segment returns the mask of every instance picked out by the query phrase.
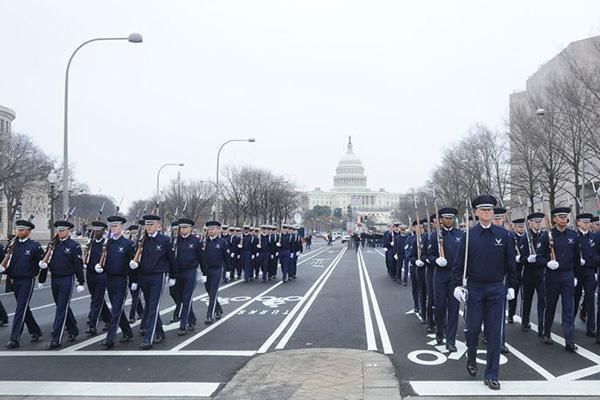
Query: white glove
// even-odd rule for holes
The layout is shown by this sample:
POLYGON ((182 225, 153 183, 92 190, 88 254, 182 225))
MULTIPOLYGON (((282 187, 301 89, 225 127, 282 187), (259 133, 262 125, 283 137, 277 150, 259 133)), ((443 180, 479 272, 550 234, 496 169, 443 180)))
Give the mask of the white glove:
POLYGON ((261 249, 262 247, 259 243, 257 246, 258 249, 261 249))
POLYGON ((276 245, 276 247, 281 247, 281 243, 277 242, 276 245))
POLYGON ((6 269, 2 266, 0 266, 0 274, 5 272, 6 269))
POLYGON ((509 301, 514 299, 515 297, 515 292, 513 288, 508 288, 506 297, 509 301))
POLYGON ((580 261, 580 265, 583 266, 584 266, 586 262, 584 258, 581 258, 580 261))
POLYGON ((386 248, 384 248, 384 252, 387 252, 389 250, 386 248))
POLYGON ((97 273, 103 273, 104 270, 100 264, 96 264, 94 268, 97 273))
POLYGON ((275 255, 277 258, 279 256, 279 252, 276 252, 275 255))
POLYGON ((207 281, 207 277, 208 276, 205 275, 201 276, 201 279, 202 283, 206 283, 207 281))
POLYGON ((251 256, 252 261, 255 257, 254 253, 252 256, 251 254, 251 256))
POLYGON ((133 260, 132 259, 129 263, 129 267, 132 269, 137 269, 139 266, 139 264, 133 260))
POLYGON ((237 247, 241 249, 242 249, 243 245, 242 244, 238 244, 237 247))
POLYGON ((240 255, 237 255, 237 259, 240 259, 240 255))
POLYGON ((88 267, 87 264, 84 263, 83 265, 83 269, 86 269, 86 271, 88 267))
POLYGON ((515 257, 515 261, 516 263, 520 263, 520 256, 518 255, 516 256, 515 257))
POLYGON ((454 297, 460 302, 465 302, 467 297, 467 293, 468 293, 466 288, 459 286, 454 289, 454 297))
POLYGON ((235 258, 235 254, 233 253, 231 253, 231 258, 235 258))
POLYGON ((393 241, 389 244, 393 247, 394 246, 394 242, 393 241))
POLYGON ((578 284, 578 280, 575 276, 574 278, 574 286, 575 288, 578 284))
POLYGON ((436 260, 436 264, 441 267, 446 267, 447 265, 447 259, 443 257, 438 257, 436 260))
POLYGON ((76 287, 76 291, 77 293, 81 293, 84 292, 85 288, 83 285, 77 285, 76 287))
POLYGON ((396 254, 393 256, 395 260, 398 260, 398 255, 396 254))
POLYGON ((39 265, 40 269, 44 270, 48 268, 48 264, 42 261, 40 261, 38 265, 39 265))
POLYGON ((535 263, 536 261, 536 257, 537 259, 536 255, 529 255, 527 258, 527 262, 531 264, 535 263))
POLYGON ((274 255, 271 255, 270 258, 273 259, 274 259, 274 255))
POLYGON ((418 259, 415 261, 415 265, 418 267, 422 267, 424 266, 424 262, 422 260, 418 259))
POLYGON ((293 258, 293 253, 291 253, 290 256, 290 258, 293 258))
POLYGON ((136 291, 138 288, 138 284, 136 283, 131 283, 131 286, 130 287, 132 291, 136 291))
POLYGON ((552 260, 547 263, 547 267, 552 270, 554 270, 558 269, 559 265, 558 261, 552 260))
POLYGON ((41 289, 45 286, 41 283, 38 283, 37 286, 38 289, 41 289))
POLYGON ((170 288, 171 287, 175 285, 176 284, 176 280, 171 278, 168 280, 168 284, 170 288))
POLYGON ((295 256, 298 257, 299 252, 295 252, 295 256))

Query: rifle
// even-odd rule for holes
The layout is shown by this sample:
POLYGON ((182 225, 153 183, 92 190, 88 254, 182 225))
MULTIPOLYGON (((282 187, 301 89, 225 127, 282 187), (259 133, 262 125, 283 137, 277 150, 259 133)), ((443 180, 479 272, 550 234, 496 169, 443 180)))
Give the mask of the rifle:
MULTIPOLYGON (((15 235, 11 241, 7 246, 5 255, 0 265, 0 269, 4 271, 8 268, 11 259, 19 236, 15 235)), ((33 212, 28 219, 28 222, 32 222, 37 214, 39 210, 40 206, 38 206, 33 212)))
POLYGON ((554 247, 554 243, 552 234, 551 229, 552 231, 552 227, 549 215, 545 210, 544 199, 542 191, 541 186, 538 187, 539 191, 540 199, 542 203, 542 207, 544 211, 546 227, 548 232, 548 238, 549 246, 550 250, 551 260, 554 261, 556 260, 556 256, 554 247))
POLYGON ((427 201, 426 196, 424 196, 424 202, 426 214, 427 222, 426 228, 428 235, 427 237, 429 241, 431 238, 431 223, 430 218, 427 201))
MULTIPOLYGON (((55 248, 59 241, 59 239, 58 232, 56 232, 54 236, 49 243, 45 251, 44 256, 42 260, 43 263, 47 264, 50 262, 53 252, 54 248, 55 248)), ((68 221, 73 215, 77 207, 73 207, 71 210, 67 210, 67 211, 63 216, 63 220, 64 220, 68 221)))
POLYGON ((600 186, 597 190, 593 181, 591 181, 592 186, 597 203, 598 210, 600 211, 600 186))
POLYGON ((435 210, 435 214, 438 221, 438 226, 436 231, 437 233, 437 240, 438 250, 439 256, 445 258, 444 241, 441 230, 441 225, 439 222, 440 215, 439 214, 439 210, 435 193, 435 188, 433 188, 433 199, 435 210))
MULTIPOLYGON (((533 243, 531 238, 529 224, 527 219, 526 217, 525 234, 527 239, 529 250, 529 254, 533 256, 536 252, 535 247, 533 243)), ((523 204, 520 194, 518 197, 519 200, 520 208, 523 208, 523 204)))
POLYGON ((420 259, 421 257, 421 253, 420 232, 420 220, 419 216, 417 203, 416 196, 413 191, 413 201, 415 209, 416 215, 416 234, 417 254, 417 258, 420 259))
MULTIPOLYGON (((89 262, 91 251, 91 246, 92 242, 95 238, 93 234, 90 234, 90 238, 89 239, 84 247, 84 255, 83 257, 84 263, 86 266, 89 262)), ((95 221, 99 221, 100 220, 103 213, 105 202, 101 202, 103 203, 98 211, 95 221)))
POLYGON ((465 215, 465 219, 467 222, 467 227, 465 235, 465 252, 464 257, 463 274, 462 287, 466 287, 467 282, 466 278, 468 259, 469 237, 470 226, 469 225, 469 207, 471 206, 469 197, 466 201, 465 215))
POLYGON ((514 230, 514 227, 512 221, 512 214, 510 208, 507 207, 507 217, 508 221, 507 222, 509 229, 509 230, 513 235, 513 239, 515 247, 516 254, 520 257, 521 255, 517 240, 517 235, 514 230))

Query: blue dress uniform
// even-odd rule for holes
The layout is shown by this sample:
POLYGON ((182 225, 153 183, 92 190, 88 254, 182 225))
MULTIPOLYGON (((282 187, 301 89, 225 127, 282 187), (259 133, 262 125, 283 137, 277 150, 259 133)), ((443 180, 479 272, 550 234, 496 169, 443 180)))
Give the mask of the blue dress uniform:
MULTIPOLYGON (((136 273, 129 268, 129 264, 135 254, 136 247, 134 242, 120 235, 119 237, 111 237, 108 241, 104 266, 95 266, 96 271, 105 276, 108 295, 112 307, 111 320, 107 332, 107 337, 100 343, 104 348, 109 349, 113 347, 117 331, 117 325, 121 328, 123 335, 121 342, 127 342, 133 338, 133 334, 127 318, 124 311, 124 307, 127 296, 128 282, 130 279, 134 283, 136 273)), ((107 220, 111 226, 125 223, 126 219, 120 216, 110 216, 107 220)))
MULTIPOLYGON (((453 227, 447 228, 442 226, 440 229, 443 240, 444 257, 440 256, 437 237, 437 231, 433 231, 431 237, 431 246, 428 254, 428 258, 431 264, 435 266, 433 283, 434 287, 434 306, 436 326, 436 340, 441 346, 444 336, 446 339, 446 348, 451 352, 457 352, 455 344, 459 313, 459 302, 455 299, 453 294, 454 288, 454 283, 451 263, 447 260, 455 261, 459 248, 464 239, 465 233, 453 227)), ((454 208, 448 207, 439 209, 439 218, 448 217, 455 218, 459 211, 454 208)))
POLYGON ((241 236, 242 236, 240 228, 236 228, 236 233, 233 237, 231 243, 232 248, 231 253, 232 253, 230 261, 233 261, 233 268, 235 272, 236 279, 241 279, 243 270, 243 264, 241 260, 241 251, 239 247, 241 240, 241 236))
POLYGON ((244 226, 244 232, 241 237, 240 243, 238 244, 238 248, 240 251, 240 260, 242 264, 243 268, 243 273, 244 281, 248 282, 253 279, 253 261, 255 257, 257 240, 255 236, 249 233, 249 226, 244 226))
MULTIPOLYGON (((42 274, 51 273, 51 288, 54 301, 56 305, 56 311, 51 335, 52 339, 49 345, 49 349, 58 348, 61 344, 65 325, 69 335, 69 340, 74 341, 79 332, 77 327, 77 323, 70 306, 74 283, 74 276, 78 283, 78 292, 83 291, 85 282, 83 271, 82 253, 81 246, 68 236, 67 238, 58 241, 47 266, 40 262, 40 267, 43 269, 42 274)), ((58 230, 73 229, 73 224, 67 221, 56 221, 54 225, 58 230)))
POLYGON ((99 319, 101 318, 105 324, 109 324, 111 320, 111 314, 105 301, 105 296, 107 284, 106 279, 106 275, 96 272, 95 267, 100 260, 106 239, 101 237, 108 225, 101 221, 92 221, 92 234, 97 238, 92 238, 89 245, 89 256, 88 260, 84 260, 84 266, 86 273, 86 281, 90 295, 90 309, 88 315, 88 321, 89 327, 86 333, 96 335, 99 319))
POLYGON ((290 279, 297 279, 297 263, 299 254, 303 252, 302 242, 302 238, 298 234, 295 228, 291 236, 291 249, 290 268, 289 273, 290 279))
MULTIPOLYGON (((130 282, 129 290, 131 297, 131 305, 129 313, 129 322, 132 323, 136 321, 136 312, 139 318, 143 317, 144 309, 140 294, 140 290, 139 285, 135 284, 135 290, 132 289, 132 282, 130 282)), ((129 226, 128 229, 130 232, 135 231, 136 233, 136 237, 139 237, 139 234, 138 234, 140 227, 134 224, 129 226)), ((143 226, 144 221, 142 220, 137 222, 143 226)))
MULTIPOLYGON (((35 320, 29 307, 29 303, 34 289, 36 277, 39 272, 38 262, 42 260, 44 252, 40 244, 28 238, 16 240, 12 254, 5 272, 13 282, 13 291, 16 301, 16 307, 11 330, 10 339, 6 346, 10 349, 18 347, 24 326, 26 325, 33 341, 37 341, 42 334, 40 327, 35 320)), ((35 227, 30 221, 16 221, 17 229, 34 229, 35 227)), ((0 250, 0 259, 4 259, 4 255, 0 250)))
MULTIPOLYGON (((515 231, 516 232, 511 232, 511 235, 515 244, 516 252, 517 255, 515 260, 516 262, 517 284, 515 291, 515 299, 508 301, 508 323, 514 323, 514 315, 516 314, 517 304, 517 300, 522 283, 522 279, 523 267, 521 251, 520 246, 521 241, 524 235, 519 234, 515 231)), ((512 220, 513 226, 518 225, 525 225, 525 219, 521 218, 512 220)))
MULTIPOLYGON (((162 323, 159 312, 160 300, 164 286, 164 281, 168 274, 170 283, 176 276, 175 266, 171 256, 171 245, 169 237, 156 232, 152 235, 147 235, 144 243, 138 272, 139 285, 142 291, 145 302, 145 308, 141 326, 144 337, 143 343, 139 347, 144 350, 152 348, 153 343, 159 343, 165 339, 162 323)), ((145 224, 157 223, 161 217, 154 215, 144 215, 145 224)), ((130 264, 131 267, 138 267, 134 264, 130 264)))
MULTIPOLYGON (((425 266, 425 262, 427 255, 426 251, 427 247, 427 233, 421 233, 419 239, 418 243, 415 237, 410 256, 409 261, 414 267, 414 273, 416 282, 418 301, 418 311, 422 321, 425 325, 428 321, 427 304, 426 268, 425 266), (421 253, 421 258, 418 257, 419 250, 421 253)), ((427 222, 427 219, 422 219, 419 223, 420 226, 427 222)))
MULTIPOLYGON (((514 288, 517 282, 515 261, 516 255, 514 244, 507 230, 499 226, 491 224, 485 227, 479 223, 473 227, 469 229, 466 280, 468 294, 466 302, 466 328, 465 333, 468 350, 467 355, 467 370, 471 376, 476 376, 477 372, 476 356, 480 330, 483 322, 487 338, 486 348, 487 352, 486 368, 484 376, 484 383, 491 389, 496 390, 500 389, 499 376, 499 368, 500 350, 502 343, 502 332, 504 325, 507 290, 505 278, 508 282, 509 290, 514 296, 514 288)), ((457 292, 462 284, 466 242, 466 238, 461 243, 452 266, 455 288, 455 297, 460 296, 457 292)), ((492 209, 496 204, 496 199, 492 196, 485 193, 472 200, 472 207, 480 209, 492 209)))
POLYGON ((269 268, 269 272, 268 279, 271 280, 276 279, 279 254, 277 244, 277 232, 276 234, 277 228, 274 226, 270 226, 271 232, 269 236, 269 251, 270 255, 269 268))
POLYGON ((392 279, 395 275, 396 261, 394 258, 394 248, 395 244, 394 239, 394 232, 391 230, 389 230, 385 232, 384 231, 383 244, 385 251, 385 260, 388 274, 392 279))
MULTIPOLYGON (((8 315, 1 301, 0 302, 0 327, 1 327, 9 323, 8 315)), ((4 246, 0 243, 0 261, 4 259, 5 254, 5 250, 4 246)))
MULTIPOLYGON (((291 233, 280 233, 276 245, 278 249, 279 256, 279 260, 281 265, 282 273, 282 281, 287 283, 289 271, 291 256, 291 233)), ((286 225, 282 225, 283 230, 289 227, 286 225)))
MULTIPOLYGON (((191 234, 186 237, 180 235, 178 239, 176 255, 177 281, 180 286, 182 303, 182 309, 178 334, 181 336, 185 334, 188 327, 193 328, 196 323, 196 317, 193 311, 193 293, 195 289, 197 281, 197 274, 198 268, 203 261, 203 245, 201 239, 191 234)), ((179 227, 192 227, 194 224, 194 220, 183 218, 179 220, 179 227)), ((222 266, 225 267, 227 260, 225 256, 225 264, 222 266)), ((223 276, 221 271, 219 278, 223 276)), ((222 242, 227 242, 223 238, 222 242)))
MULTIPOLYGON (((207 236, 204 245, 204 261, 201 265, 202 271, 206 277, 205 287, 209 296, 209 300, 205 323, 209 324, 213 323, 215 319, 220 319, 223 313, 222 308, 218 301, 217 295, 219 286, 219 278, 227 261, 227 243, 219 236, 214 237, 207 236)), ((206 224, 207 227, 213 226, 217 227, 221 224, 217 221, 208 221, 206 224)))
POLYGON ((405 256, 404 251, 408 236, 399 232, 398 233, 395 239, 395 247, 394 251, 395 255, 394 258, 396 261, 396 279, 398 283, 402 282, 404 286, 406 286, 408 277, 408 271, 406 267, 405 256))
MULTIPOLYGON (((230 252, 228 247, 227 249, 228 256, 227 259, 227 263, 223 270, 223 275, 222 277, 223 283, 228 283, 229 279, 232 274, 231 273, 231 261, 229 257, 230 252)), ((228 244, 230 240, 230 236, 228 232, 229 227, 227 225, 223 225, 222 228, 222 232, 221 236, 223 240, 228 244)))
MULTIPOLYGON (((545 234, 540 243, 538 256, 547 267, 545 273, 546 308, 544 314, 544 326, 543 335, 545 344, 552 344, 551 331, 559 295, 561 299, 562 313, 562 324, 565 341, 565 348, 570 351, 576 351, 577 347, 574 342, 574 296, 575 278, 581 267, 581 255, 579 238, 576 232, 567 228, 561 231, 555 227, 551 231, 554 244, 554 252, 557 260, 551 260, 551 252, 549 244, 549 236, 545 234)), ((551 211, 553 217, 568 216, 570 212, 570 207, 557 207, 551 211)))
MULTIPOLYGON (((596 329, 594 297, 597 285, 595 276, 597 268, 600 264, 600 243, 597 243, 596 233, 589 231, 578 230, 581 250, 581 268, 578 275, 578 285, 576 286, 575 303, 574 311, 576 316, 578 310, 583 290, 583 307, 584 313, 588 316, 586 320, 586 335, 594 338, 596 329)), ((593 215, 589 213, 581 213, 575 218, 579 221, 590 223, 593 215)))
MULTIPOLYGON (((258 240, 257 249, 257 255, 262 275, 262 281, 266 282, 269 278, 271 255, 270 251, 271 247, 271 235, 266 233, 261 233, 258 240)), ((263 232, 269 227, 264 224, 261 228, 263 229, 263 232)))
MULTIPOLYGON (((521 330, 525 332, 529 331, 531 327, 530 322, 530 317, 534 293, 536 293, 537 297, 538 336, 542 336, 544 329, 544 313, 546 301, 545 296, 545 272, 546 266, 543 258, 538 258, 537 255, 541 247, 541 239, 544 234, 540 231, 535 231, 527 227, 528 233, 521 238, 519 246, 521 256, 520 261, 523 266, 522 279, 523 290, 522 291, 522 323, 521 330), (534 249, 535 253, 531 255, 530 248, 534 249), (529 238, 532 242, 532 245, 529 244, 529 238)), ((544 217, 544 213, 536 212, 527 216, 528 221, 541 221, 544 217)))
MULTIPOLYGON (((430 231, 425 235, 424 246, 424 257, 426 273, 426 316, 428 325, 427 330, 428 333, 435 333, 434 301, 434 290, 433 279, 435 268, 435 263, 431 261, 429 255, 434 238, 430 231)), ((425 223, 433 224, 436 215, 432 215, 425 223)))
MULTIPOLYGON (((416 314, 420 312, 419 298, 419 294, 416 273, 416 267, 414 264, 414 260, 411 260, 411 256, 416 245, 416 235, 413 233, 408 236, 406 242, 404 249, 405 257, 405 262, 410 271, 411 289, 412 296, 414 305, 414 310, 416 314)), ((416 227, 416 222, 412 224, 416 227)))

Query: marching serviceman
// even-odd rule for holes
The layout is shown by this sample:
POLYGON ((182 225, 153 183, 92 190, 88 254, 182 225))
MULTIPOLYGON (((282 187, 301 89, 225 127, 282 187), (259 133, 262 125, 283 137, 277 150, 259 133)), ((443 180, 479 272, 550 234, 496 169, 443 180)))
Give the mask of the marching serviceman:
POLYGON ((152 349, 154 343, 161 343, 165 338, 162 323, 159 313, 160 299, 167 274, 169 278, 168 283, 170 287, 176 284, 174 263, 171 257, 170 238, 159 233, 160 216, 154 215, 145 215, 143 218, 145 222, 145 234, 138 246, 135 257, 130 263, 130 268, 135 270, 139 268, 139 285, 144 296, 145 308, 140 331, 144 336, 143 343, 139 344, 142 350, 152 349))
POLYGON ((243 276, 246 283, 253 280, 253 261, 255 257, 255 244, 256 246, 255 239, 256 239, 254 235, 250 234, 250 225, 244 225, 242 230, 244 230, 239 243, 237 246, 240 252, 240 260, 242 264, 243 270, 243 276))
POLYGON ((544 322, 543 339, 545 344, 552 344, 551 331, 559 296, 561 297, 562 323, 565 341, 565 349, 572 352, 577 350, 574 338, 574 289, 577 284, 576 276, 580 273, 581 255, 579 238, 576 232, 567 228, 568 218, 571 211, 570 207, 556 207, 551 212, 554 227, 542 238, 538 256, 546 264, 545 279, 546 307, 544 314, 544 322))
POLYGON ((423 228, 425 223, 427 223, 427 218, 415 222, 415 240, 411 250, 411 254, 409 260, 410 263, 415 266, 415 275, 417 287, 419 315, 423 324, 427 324, 428 313, 427 312, 427 298, 426 275, 426 270, 425 265, 427 233, 423 228))
POLYGON ((538 336, 542 337, 544 329, 544 312, 546 303, 544 278, 546 266, 543 258, 538 256, 541 245, 542 237, 546 234, 541 231, 541 223, 546 214, 539 212, 535 212, 527 216, 527 220, 529 227, 521 239, 519 247, 521 256, 520 260, 523 265, 522 282, 523 287, 522 294, 522 317, 521 330, 528 333, 531 328, 530 317, 534 293, 537 297, 538 336))
MULTIPOLYGON (((223 274, 222 278, 224 284, 229 282, 229 277, 230 276, 232 275, 230 271, 231 271, 231 261, 229 256, 230 252, 229 247, 227 249, 228 256, 227 259, 227 263, 223 270, 223 274)), ((221 236, 223 240, 227 243, 229 243, 231 238, 229 234, 229 227, 223 223, 222 228, 222 232, 221 236)))
POLYGON ((268 225, 262 225, 260 229, 260 234, 258 239, 257 250, 257 255, 259 262, 260 268, 262 275, 262 282, 266 282, 269 278, 270 264, 271 256, 270 252, 271 242, 271 235, 268 234, 268 225))
MULTIPOLYGON (((6 348, 11 349, 19 347, 20 343, 20 338, 23 331, 24 324, 26 324, 31 337, 31 342, 37 342, 42 335, 42 331, 35 320, 29 307, 29 303, 35 286, 35 281, 39 271, 39 262, 43 259, 44 252, 40 244, 30 239, 31 232, 35 227, 34 223, 24 220, 17 220, 16 225, 17 233, 13 243, 8 246, 12 246, 5 270, 4 266, 0 266, 0 273, 6 273, 13 282, 13 290, 16 301, 16 305, 9 342, 6 344, 6 348)), ((0 251, 0 259, 4 259, 3 251, 0 251)))
MULTIPOLYGON (((180 322, 180 317, 182 304, 181 293, 181 287, 179 279, 177 279, 175 285, 169 287, 169 294, 175 304, 175 308, 173 312, 172 317, 170 321, 171 323, 180 322)), ((179 222, 180 221, 176 220, 171 222, 170 234, 171 238, 171 243, 172 251, 174 251, 173 258, 175 262, 176 259, 176 249, 173 249, 179 238, 179 222)))
POLYGON ((106 223, 97 220, 91 222, 92 228, 92 235, 86 253, 86 258, 83 265, 86 272, 86 280, 90 296, 90 308, 88 316, 88 328, 85 333, 96 336, 99 319, 102 318, 103 322, 108 325, 112 319, 111 314, 105 301, 106 284, 106 275, 98 273, 95 268, 100 260, 105 242, 104 234, 108 226, 106 223))
POLYGON ((395 253, 394 257, 396 261, 396 279, 398 283, 402 283, 403 286, 407 286, 408 272, 407 265, 405 257, 405 248, 408 237, 406 230, 406 225, 398 223, 400 230, 395 240, 395 253))
POLYGON ((206 278, 205 285, 206 290, 209 296, 209 300, 206 317, 205 324, 212 324, 215 320, 219 320, 222 316, 223 312, 222 308, 218 301, 217 295, 222 271, 227 262, 227 243, 219 236, 220 224, 218 221, 208 221, 205 225, 207 229, 207 234, 204 245, 204 261, 201 265, 202 271, 206 278))
MULTIPOLYGON (((193 219, 182 218, 178 221, 179 225, 179 237, 175 254, 176 265, 177 269, 177 280, 181 290, 182 308, 180 320, 180 326, 177 334, 181 336, 185 335, 187 329, 194 329, 196 322, 196 318, 193 309, 193 293, 195 289, 197 280, 197 272, 198 268, 203 261, 203 248, 202 241, 197 237, 191 234, 194 223, 193 219)), ((217 284, 223 275, 221 270, 221 274, 216 278, 217 284)), ((226 239, 222 239, 222 243, 226 243, 226 239)), ((226 265, 227 257, 225 257, 225 263, 223 267, 226 265)))
MULTIPOLYGON (((7 325, 9 321, 7 312, 6 311, 1 301, 0 302, 0 327, 7 325)), ((0 246, 0 259, 4 259, 5 255, 5 251, 4 247, 1 243, 0 246)))
POLYGON ((597 268, 600 264, 600 244, 596 242, 597 238, 595 232, 591 232, 591 220, 594 216, 590 213, 580 213, 576 218, 581 250, 581 269, 578 278, 579 282, 576 288, 575 299, 575 315, 578 310, 583 290, 583 302, 582 306, 583 314, 587 316, 586 323, 586 336, 595 338, 596 322, 594 317, 596 313, 595 306, 595 293, 597 284, 596 279, 596 272, 597 268))
POLYGON ((395 245, 394 238, 394 225, 390 224, 387 231, 384 234, 383 240, 384 242, 385 260, 388 274, 391 278, 395 278, 396 261, 394 258, 394 249, 395 245))
POLYGON ((493 208, 498 200, 488 194, 481 194, 472 201, 472 205, 479 220, 478 224, 468 230, 462 242, 452 266, 455 286, 454 293, 456 299, 466 303, 466 317, 467 371, 472 376, 477 376, 477 365, 476 358, 480 331, 483 322, 487 337, 486 351, 487 349, 486 369, 484 375, 484 384, 493 390, 500 390, 499 375, 500 349, 502 342, 502 332, 504 325, 506 300, 514 299, 514 288, 517 284, 515 260, 516 256, 514 244, 508 231, 492 224, 493 208), (508 280, 508 290, 504 281, 508 280))
POLYGON ((288 228, 289 228, 287 224, 282 224, 281 228, 282 230, 278 238, 276 245, 279 255, 279 260, 281 265, 282 273, 282 281, 287 283, 289 271, 291 256, 291 236, 288 232, 288 228))
POLYGON ((56 308, 51 337, 51 341, 48 348, 53 349, 60 347, 62 342, 63 333, 66 325, 69 341, 74 341, 79 333, 76 320, 70 307, 75 278, 77 282, 76 293, 83 293, 85 281, 83 271, 83 266, 81 246, 70 237, 71 230, 74 226, 70 221, 59 220, 54 223, 57 233, 57 238, 50 243, 45 256, 39 263, 41 270, 40 282, 44 282, 48 271, 51 273, 51 289, 56 308))
POLYGON ((273 225, 270 226, 269 247, 270 258, 269 265, 269 272, 268 279, 272 280, 276 279, 278 262, 279 254, 277 244, 277 240, 278 236, 277 231, 277 227, 273 225))
MULTIPOLYGON (((140 319, 143 315, 144 309, 140 295, 140 289, 137 283, 135 285, 135 291, 132 287, 134 282, 130 282, 129 287, 129 291, 132 299, 131 304, 129 315, 129 322, 133 324, 136 320, 136 312, 140 319)), ((138 221, 138 224, 130 225, 127 229, 129 232, 129 239, 136 243, 140 237, 140 233, 144 226, 143 221, 138 221)))
POLYGON ((289 272, 290 276, 290 279, 297 279, 297 263, 299 254, 303 252, 302 242, 302 238, 299 236, 297 227, 293 227, 290 241, 291 243, 291 251, 290 268, 289 272))
MULTIPOLYGON (((133 337, 132 330, 124 311, 125 302, 127 297, 128 282, 131 281, 132 289, 137 290, 137 283, 135 277, 135 272, 129 268, 130 261, 135 257, 135 243, 123 236, 123 225, 127 220, 123 217, 116 215, 107 218, 110 228, 110 235, 103 251, 103 255, 100 262, 93 267, 96 272, 105 276, 106 282, 106 287, 111 305, 111 320, 107 332, 106 338, 101 342, 101 346, 108 350, 114 346, 118 325, 121 329, 123 335, 120 341, 122 343, 130 341, 133 337)), ((91 264, 88 268, 92 268, 91 264)))
POLYGON ((517 304, 517 299, 522 282, 523 265, 521 259, 521 253, 520 244, 523 239, 525 230, 525 218, 520 218, 512 220, 513 230, 513 239, 515 243, 516 253, 516 265, 517 279, 518 283, 515 289, 515 299, 509 301, 508 314, 508 323, 514 323, 514 315, 516 314, 517 304))
POLYGON ((464 232, 454 228, 456 216, 459 210, 449 207, 444 207, 439 210, 440 226, 432 234, 431 246, 428 255, 430 263, 435 265, 434 278, 434 308, 437 332, 436 337, 437 344, 441 345, 445 336, 446 342, 446 348, 450 353, 458 351, 455 344, 459 313, 459 302, 453 297, 454 285, 451 266, 447 260, 455 260, 459 248, 464 238, 464 232))
POLYGON ((410 272, 411 286, 411 290, 413 301, 415 314, 420 314, 419 289, 417 279, 416 267, 411 255, 415 252, 416 253, 415 247, 417 242, 416 237, 419 234, 418 229, 417 222, 413 221, 410 229, 410 233, 406 241, 404 250, 405 256, 405 261, 410 272))

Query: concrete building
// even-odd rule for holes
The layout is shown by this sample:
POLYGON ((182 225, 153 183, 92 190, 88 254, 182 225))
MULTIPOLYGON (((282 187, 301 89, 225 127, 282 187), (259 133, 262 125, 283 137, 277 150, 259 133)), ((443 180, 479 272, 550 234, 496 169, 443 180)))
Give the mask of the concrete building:
POLYGON ((349 137, 346 152, 341 158, 337 166, 333 181, 333 188, 329 191, 325 191, 318 187, 313 190, 303 194, 303 206, 304 210, 310 210, 317 206, 328 206, 333 211, 339 207, 345 215, 349 206, 352 208, 354 218, 361 216, 367 216, 370 222, 385 223, 390 221, 392 211, 397 207, 402 194, 387 192, 382 188, 377 191, 373 191, 368 188, 365 170, 360 159, 354 152, 351 137, 349 137))

